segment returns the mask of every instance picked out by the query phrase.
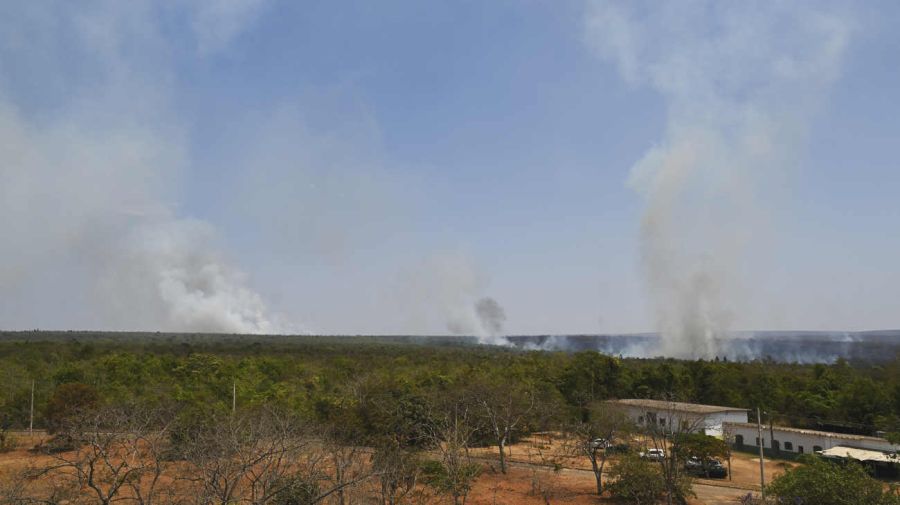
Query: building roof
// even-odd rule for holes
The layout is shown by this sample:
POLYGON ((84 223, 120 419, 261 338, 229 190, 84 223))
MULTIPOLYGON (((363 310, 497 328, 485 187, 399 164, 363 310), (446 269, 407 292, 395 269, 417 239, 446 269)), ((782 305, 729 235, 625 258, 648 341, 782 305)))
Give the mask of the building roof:
POLYGON ((822 456, 830 458, 839 458, 852 459, 860 461, 865 461, 887 463, 900 463, 900 457, 895 453, 888 453, 880 451, 868 450, 842 446, 837 446, 820 452, 822 456))
POLYGON ((709 414, 725 412, 748 412, 748 409, 720 406, 687 403, 659 400, 635 399, 621 399, 617 400, 609 400, 608 403, 634 407, 646 408, 661 411, 668 411, 699 414, 709 414))
MULTIPOLYGON (((774 426, 771 428, 775 431, 791 433, 796 433, 805 435, 847 440, 853 440, 858 441, 865 440, 877 442, 889 443, 886 439, 882 438, 863 435, 829 432, 798 428, 774 426)), ((725 422, 726 425, 736 426, 756 429, 757 425, 753 423, 747 423, 725 422)), ((767 431, 769 428, 763 425, 763 430, 767 431)))

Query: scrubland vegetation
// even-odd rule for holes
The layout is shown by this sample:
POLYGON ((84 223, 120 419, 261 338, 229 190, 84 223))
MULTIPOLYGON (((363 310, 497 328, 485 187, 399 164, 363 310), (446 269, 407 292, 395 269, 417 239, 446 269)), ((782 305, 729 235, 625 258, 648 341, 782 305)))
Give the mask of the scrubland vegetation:
MULTIPOLYGON (((563 440, 556 452, 541 454, 537 461, 552 472, 573 466, 571 458, 580 459, 597 480, 591 492, 638 504, 661 498, 676 504, 691 498, 691 478, 674 463, 656 465, 634 457, 632 448, 622 448, 623 455, 593 443, 596 439, 662 444, 679 457, 711 450, 710 456, 724 456, 729 448, 686 435, 657 440, 654 433, 640 433, 601 402, 608 398, 645 397, 763 409, 775 413, 778 423, 864 433, 895 432, 900 404, 900 360, 878 368, 842 362, 828 365, 620 359, 595 353, 527 352, 437 340, 417 344, 398 339, 235 336, 231 337, 122 334, 0 334, 0 450, 17 445, 10 431, 28 428, 34 380, 34 426, 50 433, 29 445, 28 464, 4 468, 0 503, 250 503, 254 504, 371 503, 466 503, 471 489, 488 472, 503 476, 511 471, 508 447, 537 432, 563 440), (607 465, 608 452, 616 465, 607 465)), ((802 464, 772 484, 784 497, 831 467, 802 464)), ((896 503, 894 491, 861 479, 870 497, 884 489, 884 503, 896 503)), ((533 485, 535 496, 552 503, 552 486, 545 482, 533 485)))

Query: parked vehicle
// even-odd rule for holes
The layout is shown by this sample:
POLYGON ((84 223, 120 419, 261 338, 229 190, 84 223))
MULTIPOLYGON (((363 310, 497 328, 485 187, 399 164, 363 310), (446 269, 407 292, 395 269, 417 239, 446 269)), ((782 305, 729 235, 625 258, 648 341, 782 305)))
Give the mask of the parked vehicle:
POLYGON ((610 454, 618 453, 623 454, 631 452, 631 447, 626 443, 621 443, 617 444, 614 444, 607 447, 606 451, 610 454))
POLYGON ((590 448, 594 450, 601 449, 608 449, 611 445, 609 441, 603 438, 596 438, 590 442, 590 448))
POLYGON ((644 459, 652 461, 663 461, 666 457, 666 452, 662 449, 656 448, 652 448, 640 453, 639 456, 644 459))
POLYGON ((709 478, 723 478, 727 477, 728 473, 726 468, 719 460, 712 458, 703 461, 699 458, 695 457, 689 457, 685 463, 685 470, 692 475, 709 478))

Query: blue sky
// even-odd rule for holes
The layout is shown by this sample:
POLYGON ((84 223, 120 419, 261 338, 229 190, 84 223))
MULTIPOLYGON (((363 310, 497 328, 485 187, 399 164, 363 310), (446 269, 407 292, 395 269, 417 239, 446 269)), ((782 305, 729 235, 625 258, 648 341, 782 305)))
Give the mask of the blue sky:
MULTIPOLYGON (((3 218, 0 327, 346 332, 351 333, 446 333, 449 320, 462 319, 478 334, 471 307, 481 297, 492 296, 505 308, 507 333, 631 332, 660 329, 670 304, 642 263, 649 253, 641 224, 655 197, 628 184, 636 163, 655 147, 666 146, 686 123, 678 112, 701 100, 659 81, 681 74, 659 73, 658 66, 723 35, 715 31, 730 7, 689 0, 662 14, 651 4, 568 1, 344 2, 238 0, 185 2, 33 3, 0 7, 0 175, 3 218), (692 33, 640 31, 661 21, 689 26, 692 33), (619 23, 632 25, 626 48, 614 35, 619 23), (632 56, 649 76, 628 77, 632 56), (710 33, 678 16, 708 21, 710 33)), ((799 125, 775 139, 776 175, 755 177, 746 208, 727 206, 733 194, 700 192, 700 213, 726 206, 719 223, 705 223, 697 234, 679 212, 662 248, 682 248, 677 237, 701 238, 684 253, 727 257, 713 269, 737 270, 715 292, 728 329, 854 329, 899 327, 900 172, 896 154, 900 112, 900 5, 876 2, 768 4, 748 28, 775 35, 770 49, 728 45, 709 67, 687 65, 693 83, 770 120, 799 125), (756 83, 752 68, 785 55, 801 63, 832 39, 781 34, 799 20, 820 19, 842 37, 827 69, 783 84, 756 83), (737 246, 731 228, 740 227, 751 246, 737 246), (745 99, 763 87, 776 98, 745 99), (720 84, 723 68, 738 84, 720 84), (747 73, 730 68, 747 57, 747 73)), ((696 197, 687 186, 676 198, 696 197)))

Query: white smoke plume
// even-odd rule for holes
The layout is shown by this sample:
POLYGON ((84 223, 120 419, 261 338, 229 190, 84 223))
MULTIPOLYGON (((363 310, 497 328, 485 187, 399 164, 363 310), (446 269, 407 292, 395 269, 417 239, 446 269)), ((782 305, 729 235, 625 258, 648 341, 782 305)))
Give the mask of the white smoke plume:
POLYGON ((132 229, 105 261, 105 274, 101 279, 99 291, 113 308, 112 315, 117 319, 128 318, 117 322, 126 328, 137 325, 175 331, 246 333, 273 333, 290 331, 287 325, 274 321, 260 295, 248 287, 246 277, 227 262, 215 246, 215 232, 207 222, 184 219, 164 219, 157 222, 146 222, 132 229))
POLYGON ((723 2, 700 0, 683 2, 596 1, 590 4, 587 20, 587 41, 601 57, 615 64, 626 82, 654 89, 665 100, 667 117, 663 138, 632 167, 629 183, 646 201, 640 232, 642 268, 668 356, 710 357, 716 354, 715 336, 725 336, 748 303, 750 284, 747 280, 768 212, 765 200, 802 153, 805 133, 819 102, 839 72, 851 30, 847 15, 831 4, 799 2, 723 2))
MULTIPOLYGON (((171 14, 149 2, 102 2, 74 7, 67 2, 31 2, 5 6, 0 24, 0 66, 6 77, 14 73, 19 80, 0 79, 0 237, 0 328, 32 328, 35 320, 70 328, 74 321, 88 328, 261 333, 286 330, 267 310, 264 302, 216 245, 214 227, 205 221, 180 216, 177 204, 182 177, 190 164, 185 131, 171 103, 169 84, 172 73, 165 37, 157 30, 161 16, 171 14), (62 47, 83 56, 76 70, 64 60, 62 47)), ((189 2, 176 14, 190 17, 197 11, 198 51, 208 51, 223 45, 241 30, 235 16, 260 2, 231 2, 241 9, 212 9, 204 6, 213 2, 189 2)), ((166 7, 178 11, 182 4, 166 7)))

